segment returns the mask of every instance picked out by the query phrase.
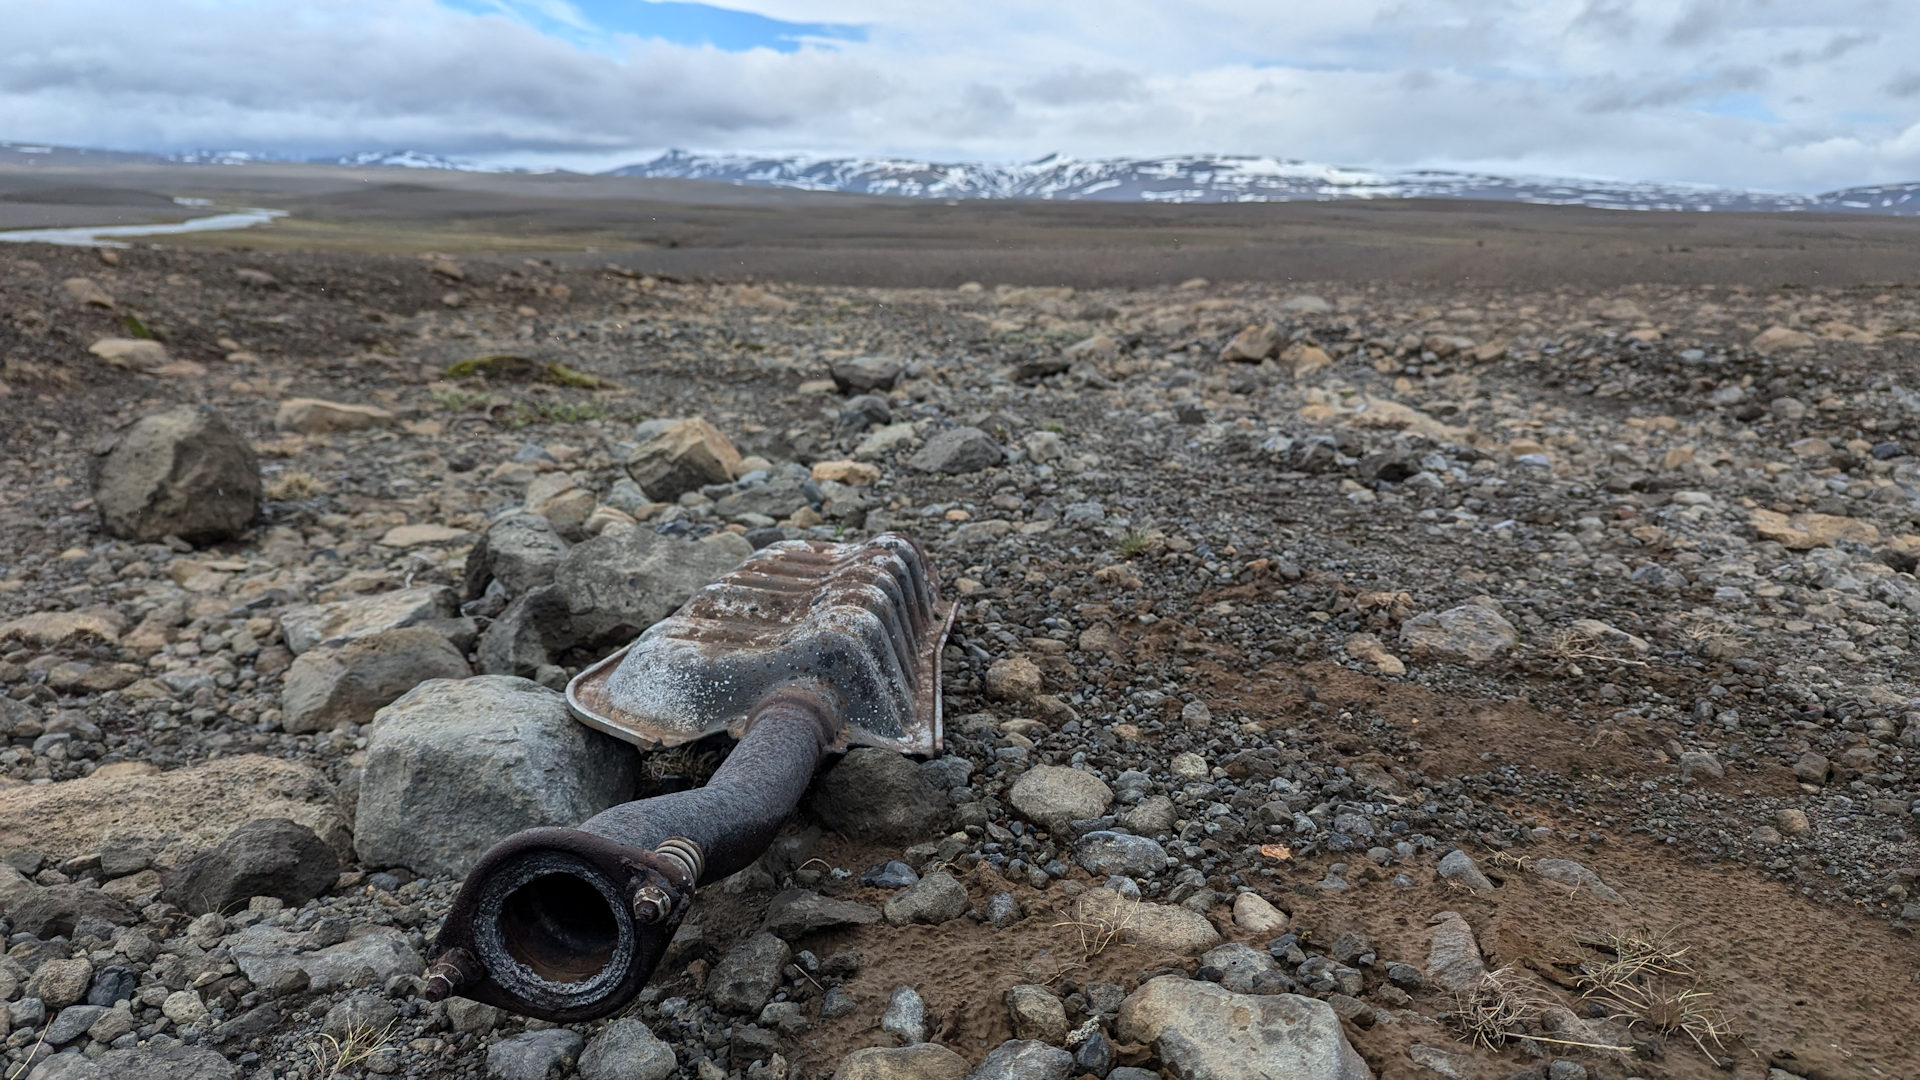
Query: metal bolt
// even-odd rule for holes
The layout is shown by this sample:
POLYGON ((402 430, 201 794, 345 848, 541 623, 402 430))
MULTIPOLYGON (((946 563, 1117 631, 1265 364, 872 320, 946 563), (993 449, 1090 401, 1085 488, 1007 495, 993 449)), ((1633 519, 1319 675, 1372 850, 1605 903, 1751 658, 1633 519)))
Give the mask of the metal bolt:
POLYGON ((636 891, 633 902, 633 911, 636 921, 644 925, 659 923, 666 918, 672 907, 672 898, 666 890, 656 885, 648 884, 636 891))

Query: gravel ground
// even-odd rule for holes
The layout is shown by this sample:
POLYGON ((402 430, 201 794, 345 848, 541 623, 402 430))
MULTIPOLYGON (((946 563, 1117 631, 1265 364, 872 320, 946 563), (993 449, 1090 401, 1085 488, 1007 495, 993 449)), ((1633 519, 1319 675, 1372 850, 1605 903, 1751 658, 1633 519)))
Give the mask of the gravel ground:
MULTIPOLYGON (((1910 642, 1920 611, 1920 291, 1649 286, 1602 291, 1348 286, 898 290, 686 282, 517 261, 33 249, 0 261, 0 721, 0 924, 5 1076, 402 1076, 987 1076, 1224 1075, 1150 1020, 1162 1008, 1196 1032, 1211 998, 1160 992, 1192 981, 1274 1001, 1313 1000, 1376 1077, 1920 1076, 1913 1046, 1920 714, 1910 642), (474 541, 517 510, 548 518, 561 548, 640 534, 740 553, 780 538, 856 539, 895 529, 922 542, 959 614, 944 655, 946 756, 919 767, 931 810, 883 838, 828 808, 827 790, 863 786, 847 758, 760 865, 703 892, 677 950, 623 1020, 562 1028, 417 996, 424 953, 458 879, 362 860, 372 711, 412 685, 390 679, 316 722, 291 708, 304 606, 446 588, 466 607, 417 621, 451 661, 555 685, 604 652, 603 642, 566 640, 532 663, 500 667, 485 644, 531 586, 469 572, 474 541), (256 456, 265 491, 250 526, 215 543, 109 537, 92 480, 98 440, 137 418, 179 403, 211 406, 256 456), (667 418, 702 417, 743 456, 726 480, 653 502, 625 466, 667 418), (292 820, 330 879, 222 884, 223 907, 195 912, 184 867, 250 858, 232 828, 292 820), (755 938, 773 894, 791 888, 862 904, 885 918, 755 938), (166 355, 100 348, 100 338, 160 341, 166 355), (1657 978, 1619 972, 1630 956, 1660 958, 1657 978), (932 1043, 911 1060, 856 1051, 932 1043)), ((710 769, 721 746, 643 759, 644 784, 710 769)))

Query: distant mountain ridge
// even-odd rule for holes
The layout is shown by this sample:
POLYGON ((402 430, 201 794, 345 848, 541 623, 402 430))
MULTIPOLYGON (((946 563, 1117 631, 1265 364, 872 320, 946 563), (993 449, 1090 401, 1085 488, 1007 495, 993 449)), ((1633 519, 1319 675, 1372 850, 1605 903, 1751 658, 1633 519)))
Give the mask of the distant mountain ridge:
POLYGON ((650 161, 611 170, 611 175, 690 179, 915 198, 1094 200, 1100 201, 1199 203, 1376 199, 1465 199, 1644 210, 1817 211, 1920 216, 1920 182, 1852 188, 1813 196, 1752 191, 1703 185, 1505 176, 1435 170, 1376 171, 1260 156, 1212 155, 1081 160, 1056 155, 1022 164, 939 163, 897 158, 840 158, 694 153, 674 149, 650 161))
MULTIPOLYGON (((1510 176, 1437 170, 1371 170, 1252 155, 1191 155, 1145 158, 1077 159, 1057 155, 1017 164, 943 163, 906 158, 698 153, 673 149, 649 161, 610 170, 602 175, 703 180, 735 184, 914 198, 1196 203, 1417 199, 1478 200, 1630 210, 1784 212, 1819 212, 1920 216, 1920 181, 1849 188, 1813 196, 1688 184, 1510 176)), ((93 150, 0 142, 0 163, 142 161, 229 165, 300 160, 248 151, 199 150, 169 155, 93 150)), ((481 172, 532 172, 398 148, 311 159, 303 163, 481 172)))

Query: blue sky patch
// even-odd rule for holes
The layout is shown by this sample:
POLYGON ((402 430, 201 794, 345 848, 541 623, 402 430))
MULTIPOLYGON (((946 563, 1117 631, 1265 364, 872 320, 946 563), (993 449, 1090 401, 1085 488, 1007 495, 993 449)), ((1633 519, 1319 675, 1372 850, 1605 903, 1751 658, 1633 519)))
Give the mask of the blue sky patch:
POLYGON ((1757 93, 1746 92, 1734 92, 1725 94, 1703 105, 1701 110, 1713 115, 1765 123, 1779 123, 1780 119, 1757 93))
POLYGON ((549 35, 592 50, 606 49, 616 35, 629 35, 682 45, 711 47, 734 52, 762 48, 784 53, 796 52, 806 42, 865 41, 868 30, 860 24, 791 22, 708 4, 659 0, 439 0, 444 6, 464 12, 506 16, 549 35))

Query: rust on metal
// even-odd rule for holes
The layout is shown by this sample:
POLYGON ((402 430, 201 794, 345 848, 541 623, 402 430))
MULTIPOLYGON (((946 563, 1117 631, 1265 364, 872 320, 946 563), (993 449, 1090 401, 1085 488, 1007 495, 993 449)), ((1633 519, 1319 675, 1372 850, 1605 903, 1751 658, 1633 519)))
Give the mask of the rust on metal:
POLYGON ((939 599, 919 545, 899 534, 884 534, 860 545, 795 540, 767 546, 719 581, 697 593, 676 614, 648 629, 636 642, 580 673, 567 688, 568 703, 579 718, 597 729, 644 747, 674 746, 726 730, 737 737, 752 705, 774 687, 808 679, 838 697, 845 726, 833 749, 865 744, 928 757, 941 748, 940 655, 954 607, 939 599))
POLYGON ((905 537, 887 533, 863 544, 782 543, 763 550, 621 651, 573 680, 568 699, 589 724, 644 746, 667 746, 727 730, 740 740, 705 786, 616 806, 575 827, 524 830, 489 849, 463 884, 435 942, 425 995, 435 1001, 455 994, 544 1019, 567 1022, 597 1018, 622 1009, 658 966, 698 887, 747 867, 765 851, 794 810, 824 756, 854 742, 930 754, 940 745, 939 661, 953 607, 940 601, 920 548, 905 537))

